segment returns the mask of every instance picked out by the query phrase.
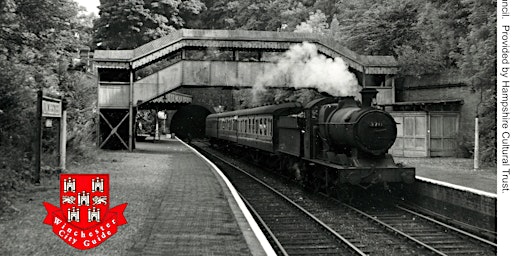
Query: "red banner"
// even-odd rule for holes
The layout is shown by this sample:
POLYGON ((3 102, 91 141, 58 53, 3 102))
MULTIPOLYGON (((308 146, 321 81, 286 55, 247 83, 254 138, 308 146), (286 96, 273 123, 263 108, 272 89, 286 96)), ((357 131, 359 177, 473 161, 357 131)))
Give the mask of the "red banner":
POLYGON ((45 202, 43 204, 48 213, 48 214, 42 223, 50 225, 53 227, 53 232, 68 244, 78 249, 85 250, 93 248, 99 245, 112 236, 117 232, 117 227, 128 223, 123 215, 123 210, 127 207, 127 203, 119 205, 109 210, 106 214, 106 218, 99 224, 93 227, 86 229, 79 228, 67 222, 64 214, 61 209, 49 203, 45 202))

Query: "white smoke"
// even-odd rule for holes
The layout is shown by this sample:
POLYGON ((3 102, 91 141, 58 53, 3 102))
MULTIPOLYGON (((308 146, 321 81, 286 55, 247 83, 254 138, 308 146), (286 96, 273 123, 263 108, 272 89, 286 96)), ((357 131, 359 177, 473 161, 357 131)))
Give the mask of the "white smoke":
POLYGON ((305 42, 293 46, 279 59, 272 70, 266 72, 256 80, 253 90, 253 95, 265 90, 265 87, 277 86, 280 87, 289 87, 298 89, 303 88, 315 88, 320 92, 325 92, 333 96, 357 96, 359 89, 358 82, 356 76, 348 70, 348 67, 341 58, 330 59, 323 55, 319 54, 315 45, 310 43, 305 42))

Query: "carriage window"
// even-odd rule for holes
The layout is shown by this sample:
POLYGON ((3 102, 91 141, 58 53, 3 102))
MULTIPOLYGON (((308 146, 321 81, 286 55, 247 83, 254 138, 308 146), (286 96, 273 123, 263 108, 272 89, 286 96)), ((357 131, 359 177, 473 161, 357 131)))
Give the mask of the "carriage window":
POLYGON ((267 137, 268 133, 267 124, 268 120, 266 117, 264 120, 264 129, 265 127, 264 131, 264 135, 266 135, 267 137))
POLYGON ((266 128, 265 121, 266 123, 266 118, 263 118, 261 122, 262 122, 262 126, 261 124, 262 128, 262 135, 266 135, 266 128))
POLYGON ((269 124, 268 122, 269 126, 269 136, 272 136, 272 118, 269 118, 269 124))
POLYGON ((260 118, 258 121, 258 134, 259 134, 261 135, 263 131, 262 123, 262 119, 260 118))

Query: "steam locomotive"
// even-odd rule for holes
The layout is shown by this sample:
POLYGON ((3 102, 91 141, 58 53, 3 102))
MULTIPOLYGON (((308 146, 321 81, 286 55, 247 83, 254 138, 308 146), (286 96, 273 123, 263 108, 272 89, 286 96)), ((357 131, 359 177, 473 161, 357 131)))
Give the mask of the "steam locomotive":
POLYGON ((388 151, 395 141, 397 132, 396 123, 389 113, 371 106, 378 91, 366 88, 361 91, 362 102, 357 101, 352 97, 327 97, 314 100, 304 105, 297 103, 287 103, 213 114, 206 117, 206 135, 213 145, 235 145, 244 149, 255 161, 266 163, 270 168, 287 174, 315 189, 328 192, 337 191, 347 183, 367 187, 375 184, 402 183, 412 183, 415 178, 415 169, 396 164, 388 151))

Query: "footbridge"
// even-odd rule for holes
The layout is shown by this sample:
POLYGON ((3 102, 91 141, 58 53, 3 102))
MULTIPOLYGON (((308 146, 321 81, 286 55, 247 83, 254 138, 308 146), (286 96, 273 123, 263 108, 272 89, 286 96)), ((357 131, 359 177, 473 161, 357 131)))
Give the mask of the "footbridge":
MULTIPOLYGON (((98 50, 94 52, 94 63, 98 77, 98 104, 100 120, 98 127, 98 145, 102 148, 125 148, 130 150, 134 148, 134 114, 139 106, 156 102, 163 97, 167 98, 166 104, 177 108, 187 104, 196 104, 214 113, 217 106, 224 105, 226 110, 234 107, 230 89, 252 87, 258 78, 274 68, 274 58, 297 43, 308 42, 315 44, 319 52, 330 58, 341 57, 356 76, 361 87, 373 87, 379 89, 379 103, 394 103, 394 77, 398 70, 397 62, 393 56, 374 56, 360 55, 346 48, 331 38, 312 34, 284 32, 225 30, 198 30, 182 29, 148 43, 132 50, 98 50)), ((287 87, 285 80, 269 86, 280 87, 287 87)))

